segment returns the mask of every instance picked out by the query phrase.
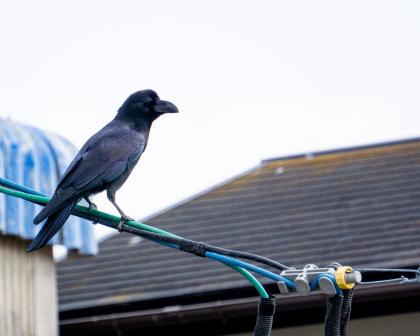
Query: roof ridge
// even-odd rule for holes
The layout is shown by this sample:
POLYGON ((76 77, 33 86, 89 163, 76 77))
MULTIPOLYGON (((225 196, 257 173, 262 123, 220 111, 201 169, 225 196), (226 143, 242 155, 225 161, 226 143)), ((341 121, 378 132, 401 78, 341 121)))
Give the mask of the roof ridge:
POLYGON ((317 156, 333 154, 354 151, 359 151, 374 148, 380 148, 390 146, 406 144, 420 142, 420 137, 412 137, 398 140, 394 140, 382 142, 376 142, 369 144, 365 145, 347 146, 339 148, 323 150, 315 151, 302 152, 302 153, 269 158, 261 160, 261 164, 265 164, 270 162, 284 160, 303 158, 310 156, 317 156))

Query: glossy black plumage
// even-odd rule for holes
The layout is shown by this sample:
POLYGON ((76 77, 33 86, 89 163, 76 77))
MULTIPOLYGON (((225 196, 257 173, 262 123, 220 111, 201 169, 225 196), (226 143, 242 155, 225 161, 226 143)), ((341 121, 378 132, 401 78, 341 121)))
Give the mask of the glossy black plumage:
POLYGON ((28 252, 41 248, 56 234, 68 218, 73 207, 83 198, 87 199, 92 194, 106 190, 108 198, 121 214, 122 220, 127 220, 128 218, 115 202, 115 193, 126 180, 142 154, 146 148, 151 125, 161 114, 178 112, 177 108, 172 103, 160 100, 157 94, 150 89, 133 93, 122 105, 114 119, 98 132, 90 138, 80 150, 61 179, 51 200, 34 219, 35 225, 46 219, 48 219, 28 248, 28 252))

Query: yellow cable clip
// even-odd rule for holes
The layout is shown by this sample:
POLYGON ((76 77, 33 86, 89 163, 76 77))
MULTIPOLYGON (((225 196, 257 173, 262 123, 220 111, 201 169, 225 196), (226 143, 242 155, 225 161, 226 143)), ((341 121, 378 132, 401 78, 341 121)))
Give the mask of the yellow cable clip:
POLYGON ((354 271, 353 270, 350 266, 341 266, 336 269, 336 273, 335 276, 337 284, 340 289, 352 289, 355 285, 355 283, 347 283, 346 280, 346 273, 350 273, 354 271))

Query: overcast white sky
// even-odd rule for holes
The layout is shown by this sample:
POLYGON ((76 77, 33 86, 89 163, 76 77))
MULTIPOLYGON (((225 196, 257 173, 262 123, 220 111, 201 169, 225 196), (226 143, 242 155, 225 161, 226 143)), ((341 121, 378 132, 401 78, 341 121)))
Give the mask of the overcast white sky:
MULTIPOLYGON (((112 119, 118 107, 129 94, 140 89, 154 88, 162 98, 174 102, 180 110, 180 114, 164 116, 153 125, 148 148, 131 177, 117 195, 120 206, 132 217, 141 218, 258 164, 263 158, 420 136, 420 2, 416 1, 106 1, 40 1, 0 1, 0 115, 61 134, 80 147, 88 137, 112 119)), ((98 202, 101 209, 115 212, 101 196, 98 202)))

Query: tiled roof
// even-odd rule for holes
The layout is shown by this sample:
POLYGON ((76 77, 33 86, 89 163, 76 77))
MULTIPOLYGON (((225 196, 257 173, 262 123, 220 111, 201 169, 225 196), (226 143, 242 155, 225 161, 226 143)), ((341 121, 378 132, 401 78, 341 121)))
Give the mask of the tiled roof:
MULTIPOLYGON (((335 260, 355 267, 374 266, 407 266, 420 264, 420 138, 401 142, 268 160, 253 170, 226 183, 150 218, 147 223, 185 237, 228 248, 260 254, 289 265, 300 266, 309 263, 325 265, 335 260)), ((126 302, 204 293, 248 286, 247 282, 234 272, 214 262, 175 251, 147 241, 140 241, 129 234, 118 234, 100 244, 100 254, 94 257, 70 258, 58 265, 60 306, 62 310, 126 302)))

